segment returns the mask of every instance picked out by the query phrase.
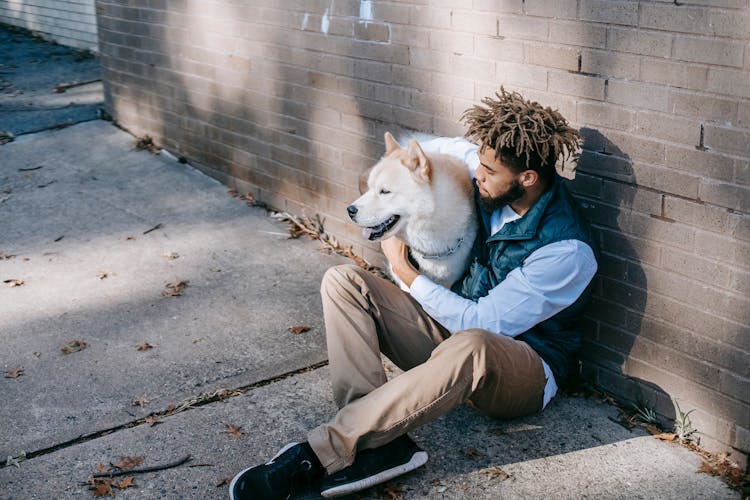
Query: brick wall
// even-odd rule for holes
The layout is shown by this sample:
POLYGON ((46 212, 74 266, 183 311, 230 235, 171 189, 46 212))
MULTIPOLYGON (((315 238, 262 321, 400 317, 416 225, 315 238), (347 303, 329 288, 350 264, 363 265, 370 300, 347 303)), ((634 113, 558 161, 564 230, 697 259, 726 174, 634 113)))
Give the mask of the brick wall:
POLYGON ((95 9, 95 0, 0 0, 0 23, 21 27, 32 31, 49 40, 65 45, 81 49, 97 51, 97 31, 95 9))
POLYGON ((731 451, 743 463, 750 448, 750 153, 750 53, 748 0, 687 0, 681 3, 616 0, 418 0, 398 2, 355 0, 259 0, 254 2, 165 0, 97 0, 97 9, 108 106, 116 121, 137 134, 148 134, 175 154, 184 155, 212 175, 280 209, 325 216, 326 229, 373 261, 377 250, 362 243, 358 230, 346 221, 346 205, 358 195, 357 177, 383 153, 382 132, 399 126, 444 135, 462 134, 457 119, 465 108, 504 86, 558 109, 583 131, 586 140, 576 179, 569 183, 597 228, 603 252, 595 299, 586 326, 585 375, 613 393, 674 417, 673 397, 701 432, 702 444, 710 449, 731 451))

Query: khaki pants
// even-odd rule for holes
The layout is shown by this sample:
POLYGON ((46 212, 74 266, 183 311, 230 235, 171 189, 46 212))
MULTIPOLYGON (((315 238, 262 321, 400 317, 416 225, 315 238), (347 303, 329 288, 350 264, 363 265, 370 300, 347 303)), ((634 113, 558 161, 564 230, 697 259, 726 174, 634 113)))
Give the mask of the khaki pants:
POLYGON ((546 379, 540 357, 525 342, 479 329, 465 330, 452 335, 428 315, 411 296, 389 282, 353 265, 344 265, 329 269, 323 279, 321 288, 331 377, 335 402, 340 408, 333 420, 314 429, 308 435, 308 441, 329 474, 351 465, 358 450, 381 446, 414 428, 445 414, 468 399, 485 414, 500 418, 513 418, 537 412, 542 408, 546 379), (388 382, 380 357, 381 352, 405 372, 388 382))

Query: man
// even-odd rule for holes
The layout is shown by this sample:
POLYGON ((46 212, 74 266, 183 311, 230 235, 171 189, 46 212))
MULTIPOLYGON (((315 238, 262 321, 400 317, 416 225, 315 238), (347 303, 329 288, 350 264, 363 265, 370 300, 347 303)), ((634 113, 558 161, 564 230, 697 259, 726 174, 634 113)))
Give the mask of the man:
POLYGON ((382 249, 397 277, 409 287, 410 293, 353 265, 333 267, 325 274, 321 288, 334 399, 340 409, 334 419, 312 430, 304 443, 288 445, 267 463, 238 473, 230 487, 231 499, 283 499, 305 485, 321 482, 321 495, 329 497, 353 493, 424 465, 428 456, 405 433, 440 416, 469 399, 481 411, 498 418, 514 418, 541 411, 565 381, 582 339, 577 326, 597 266, 591 232, 555 171, 555 163, 577 150, 581 138, 560 114, 502 89, 501 93, 466 111, 463 118, 475 145, 463 140, 443 139, 442 151, 467 157, 474 173, 477 200, 481 208, 482 228, 474 249, 474 261, 465 278, 450 290, 430 281, 409 263, 407 246, 392 237, 382 242, 382 249), (381 351, 405 372, 388 382, 381 363, 381 351))

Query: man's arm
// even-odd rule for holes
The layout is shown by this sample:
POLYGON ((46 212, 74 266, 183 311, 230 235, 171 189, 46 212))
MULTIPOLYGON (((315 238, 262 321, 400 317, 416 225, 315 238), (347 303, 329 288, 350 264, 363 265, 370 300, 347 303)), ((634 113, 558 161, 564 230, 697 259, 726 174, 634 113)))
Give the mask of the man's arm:
MULTIPOLYGON (((420 275, 412 268, 412 272, 404 272, 405 278, 411 278, 410 289, 411 294, 431 316, 452 332, 473 328, 479 328, 510 336, 516 336, 528 330, 537 324, 553 316, 576 301, 595 274, 597 266, 592 249, 583 242, 576 240, 565 240, 544 246, 531 254, 522 266, 510 272, 505 280, 476 302, 464 298, 420 275)), ((393 258, 400 259, 396 254, 394 248, 393 258)), ((396 272, 402 281, 407 282, 396 272)))

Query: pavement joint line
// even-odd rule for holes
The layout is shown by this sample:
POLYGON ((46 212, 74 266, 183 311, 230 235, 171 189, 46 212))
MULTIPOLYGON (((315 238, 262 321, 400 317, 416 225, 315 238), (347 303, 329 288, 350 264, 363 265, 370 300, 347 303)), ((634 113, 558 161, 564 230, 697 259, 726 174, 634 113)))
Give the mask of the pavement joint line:
MULTIPOLYGON (((14 140, 20 137, 43 132, 51 130, 59 130, 83 123, 99 120, 102 118, 96 117, 89 119, 77 120, 74 122, 66 122, 53 125, 21 133, 13 136, 14 140)), ((10 143, 14 141, 10 141, 10 143)))
POLYGON ((167 417, 216 402, 225 400, 242 395, 253 390, 284 380, 293 376, 311 372, 329 365, 327 360, 319 362, 266 379, 233 389, 221 388, 209 393, 203 393, 194 398, 188 399, 176 405, 174 409, 166 409, 159 412, 153 412, 147 416, 103 430, 81 435, 73 439, 31 452, 23 452, 17 457, 8 457, 8 461, 0 461, 0 470, 37 457, 47 455, 73 446, 91 441, 121 431, 149 423, 149 419, 156 418, 155 423, 160 423, 158 419, 162 417, 167 417))

